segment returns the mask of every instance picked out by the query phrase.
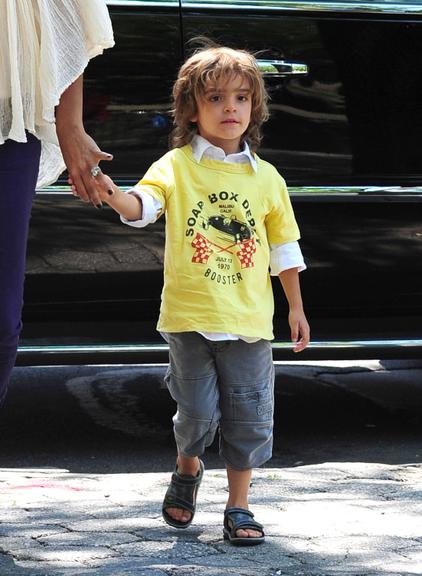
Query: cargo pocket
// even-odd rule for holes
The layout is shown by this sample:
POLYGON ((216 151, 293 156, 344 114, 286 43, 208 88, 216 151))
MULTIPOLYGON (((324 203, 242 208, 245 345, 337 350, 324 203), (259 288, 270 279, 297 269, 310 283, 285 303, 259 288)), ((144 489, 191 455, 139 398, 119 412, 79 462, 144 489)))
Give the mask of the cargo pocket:
POLYGON ((251 422, 249 423, 266 422, 272 420, 273 412, 273 401, 272 392, 265 387, 254 390, 249 389, 244 392, 230 392, 230 400, 231 410, 233 417, 233 421, 240 422, 251 422))

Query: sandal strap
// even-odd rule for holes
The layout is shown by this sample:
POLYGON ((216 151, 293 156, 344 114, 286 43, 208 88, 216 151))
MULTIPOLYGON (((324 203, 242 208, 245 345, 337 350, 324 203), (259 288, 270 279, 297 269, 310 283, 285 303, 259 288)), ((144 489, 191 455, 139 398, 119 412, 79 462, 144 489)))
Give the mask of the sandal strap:
POLYGON ((233 514, 234 513, 241 513, 248 516, 254 519, 254 515, 250 510, 239 507, 228 507, 230 508, 226 508, 224 512, 224 516, 233 514))
POLYGON ((254 530, 260 531, 264 537, 263 525, 254 520, 254 514, 250 511, 246 509, 236 507, 232 507, 225 510, 224 515, 224 527, 228 530, 234 535, 238 529, 242 529, 247 528, 254 530), (230 520, 231 526, 229 523, 230 520))
POLYGON ((171 479, 171 483, 181 486, 195 486, 201 482, 202 478, 202 470, 200 470, 198 475, 196 476, 184 475, 180 475, 177 470, 173 472, 171 479))
POLYGON ((171 477, 171 481, 166 492, 162 508, 165 509, 171 507, 184 509, 194 514, 196 506, 196 499, 195 499, 197 488, 201 483, 204 471, 204 465, 200 459, 200 469, 197 476, 184 475, 180 475, 177 470, 177 466, 171 477))

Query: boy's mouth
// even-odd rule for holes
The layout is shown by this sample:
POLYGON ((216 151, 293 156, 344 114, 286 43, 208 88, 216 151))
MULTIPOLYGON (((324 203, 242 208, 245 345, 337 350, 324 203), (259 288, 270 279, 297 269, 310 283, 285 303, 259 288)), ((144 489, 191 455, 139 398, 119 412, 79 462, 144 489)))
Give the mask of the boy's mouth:
POLYGON ((232 119, 229 119, 225 120, 221 123, 228 124, 236 124, 240 123, 236 120, 232 119))

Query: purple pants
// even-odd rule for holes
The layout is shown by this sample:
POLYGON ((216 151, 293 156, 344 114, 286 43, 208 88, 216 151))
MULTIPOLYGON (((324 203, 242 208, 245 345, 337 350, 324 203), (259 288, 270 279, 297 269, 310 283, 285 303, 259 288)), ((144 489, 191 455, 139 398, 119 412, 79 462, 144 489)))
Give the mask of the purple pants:
POLYGON ((9 139, 0 146, 0 405, 5 398, 10 377, 15 361, 19 336, 22 326, 21 317, 23 301, 23 292, 26 250, 29 223, 32 205, 39 168, 41 142, 32 135, 28 135, 28 143, 18 143, 9 139))

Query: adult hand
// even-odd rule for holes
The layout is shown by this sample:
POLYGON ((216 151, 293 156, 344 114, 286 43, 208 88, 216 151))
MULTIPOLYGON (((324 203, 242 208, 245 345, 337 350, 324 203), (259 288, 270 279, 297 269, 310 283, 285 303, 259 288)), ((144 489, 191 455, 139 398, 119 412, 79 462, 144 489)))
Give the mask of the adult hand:
MULTIPOLYGON (((96 184, 101 184, 104 176, 101 172, 95 177, 91 173, 92 168, 99 165, 99 162, 105 160, 109 161, 114 158, 111 154, 101 151, 94 140, 86 133, 84 129, 79 127, 70 130, 67 126, 66 130, 57 130, 60 146, 69 175, 69 183, 72 185, 73 193, 84 201, 93 203, 97 208, 102 205, 100 196, 96 184)), ((104 181, 103 185, 105 188, 106 184, 104 181)))

